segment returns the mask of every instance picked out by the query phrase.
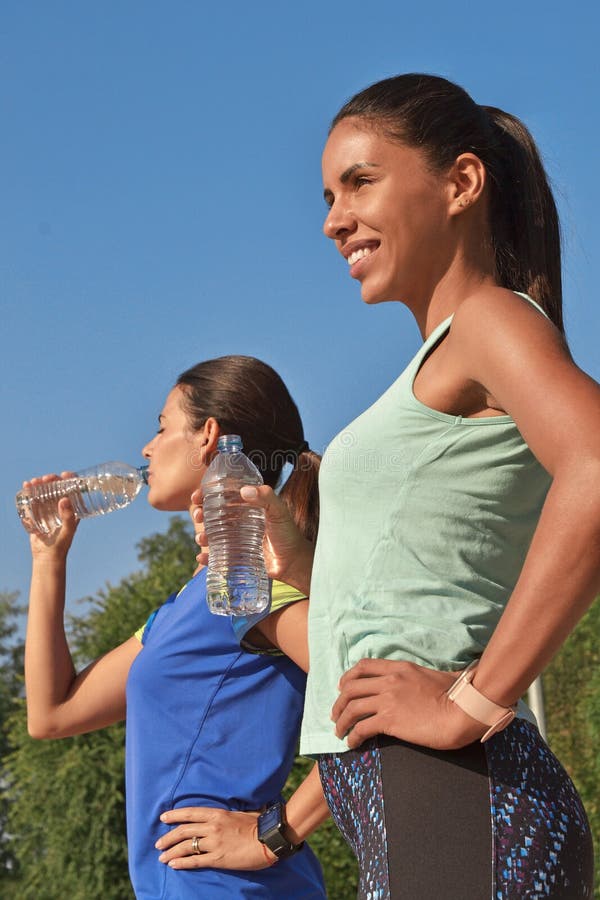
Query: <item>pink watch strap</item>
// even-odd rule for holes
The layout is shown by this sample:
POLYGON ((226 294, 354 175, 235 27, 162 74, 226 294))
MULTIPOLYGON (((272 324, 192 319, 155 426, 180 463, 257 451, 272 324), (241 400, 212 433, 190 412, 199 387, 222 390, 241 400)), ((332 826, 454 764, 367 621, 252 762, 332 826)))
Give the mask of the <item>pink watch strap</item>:
POLYGON ((491 701, 482 694, 471 684, 476 670, 477 660, 468 666, 460 675, 447 693, 448 698, 472 718, 490 727, 482 737, 481 742, 488 740, 491 736, 504 728, 514 719, 516 712, 516 704, 509 707, 504 707, 491 701))

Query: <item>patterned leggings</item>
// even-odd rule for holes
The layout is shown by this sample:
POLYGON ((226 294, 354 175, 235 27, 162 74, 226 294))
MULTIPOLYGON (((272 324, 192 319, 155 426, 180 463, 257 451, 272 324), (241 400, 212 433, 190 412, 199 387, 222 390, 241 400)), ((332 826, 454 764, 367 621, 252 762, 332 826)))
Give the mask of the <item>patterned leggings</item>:
POLYGON ((484 744, 476 743, 457 751, 433 751, 381 736, 367 742, 358 750, 320 756, 319 765, 321 780, 333 817, 358 859, 360 870, 358 900, 510 900, 522 897, 531 900, 582 900, 593 896, 593 853, 591 835, 586 815, 573 784, 534 726, 516 719, 511 725, 484 744))

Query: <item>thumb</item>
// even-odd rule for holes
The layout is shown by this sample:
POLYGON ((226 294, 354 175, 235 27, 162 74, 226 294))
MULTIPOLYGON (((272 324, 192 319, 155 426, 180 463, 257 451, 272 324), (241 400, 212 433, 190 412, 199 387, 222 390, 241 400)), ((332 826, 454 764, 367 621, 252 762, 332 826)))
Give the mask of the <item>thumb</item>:
POLYGON ((246 485, 240 489, 240 495, 248 504, 254 507, 263 508, 268 519, 272 521, 291 519, 288 507, 281 498, 277 495, 270 486, 264 485, 260 486, 246 485))
POLYGON ((63 524, 69 527, 73 525, 76 521, 76 517, 71 502, 68 498, 62 497, 58 503, 58 510, 59 516, 63 524))
POLYGON ((277 499, 271 487, 264 485, 260 486, 246 485, 240 489, 240 494, 243 499, 253 506, 267 509, 277 499))
POLYGON ((266 484, 257 487, 251 484, 247 484, 240 488, 240 494, 243 500, 250 506, 254 506, 264 510, 268 521, 273 522, 283 522, 291 520, 290 512, 286 504, 275 492, 272 487, 266 484))

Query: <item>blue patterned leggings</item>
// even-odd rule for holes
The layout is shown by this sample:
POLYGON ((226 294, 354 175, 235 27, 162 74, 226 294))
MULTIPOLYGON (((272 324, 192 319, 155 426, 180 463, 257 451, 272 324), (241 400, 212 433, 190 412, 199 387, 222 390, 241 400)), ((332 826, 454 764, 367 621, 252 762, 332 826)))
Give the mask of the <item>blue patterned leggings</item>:
POLYGON ((433 751, 381 736, 367 742, 358 750, 320 756, 319 767, 324 792, 336 823, 357 857, 360 869, 358 900, 511 900, 516 897, 531 900, 582 900, 593 896, 593 849, 588 819, 572 782, 535 727, 522 720, 518 720, 484 744, 476 743, 457 751, 433 751))

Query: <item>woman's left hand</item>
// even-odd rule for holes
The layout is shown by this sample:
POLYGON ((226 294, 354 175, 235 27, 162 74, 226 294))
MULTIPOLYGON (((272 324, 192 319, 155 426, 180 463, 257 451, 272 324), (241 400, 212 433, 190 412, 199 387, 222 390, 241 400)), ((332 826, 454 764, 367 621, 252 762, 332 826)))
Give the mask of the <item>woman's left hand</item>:
POLYGON ((154 845, 161 853, 158 860, 175 869, 191 869, 211 867, 233 870, 256 870, 269 867, 277 861, 277 857, 257 839, 257 826, 258 812, 238 812, 216 808, 188 807, 169 810, 161 815, 161 821, 167 824, 181 823, 162 836, 154 845))
POLYGON ((482 737, 488 727, 473 719, 448 699, 447 692, 458 674, 429 669, 409 662, 368 658, 362 660, 344 674, 339 683, 340 694, 332 709, 332 719, 336 724, 336 735, 343 739, 346 735, 349 748, 353 749, 377 734, 383 734, 434 749, 458 749, 482 737))

